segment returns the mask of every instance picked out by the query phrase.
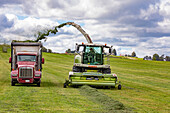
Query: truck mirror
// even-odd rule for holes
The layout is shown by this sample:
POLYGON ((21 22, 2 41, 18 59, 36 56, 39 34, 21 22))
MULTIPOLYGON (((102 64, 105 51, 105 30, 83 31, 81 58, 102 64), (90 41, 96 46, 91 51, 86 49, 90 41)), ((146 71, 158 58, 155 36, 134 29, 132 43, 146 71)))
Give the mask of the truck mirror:
POLYGON ((12 58, 10 56, 9 61, 10 64, 12 62, 12 58))
POLYGON ((42 64, 44 64, 44 58, 42 58, 42 64))

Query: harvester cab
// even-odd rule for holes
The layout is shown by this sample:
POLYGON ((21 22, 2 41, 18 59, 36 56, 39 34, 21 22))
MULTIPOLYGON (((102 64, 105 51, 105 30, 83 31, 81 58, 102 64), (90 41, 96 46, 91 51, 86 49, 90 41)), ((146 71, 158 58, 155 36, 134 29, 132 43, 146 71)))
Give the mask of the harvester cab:
POLYGON ((78 54, 75 54, 73 69, 73 72, 99 72, 105 74, 109 74, 111 73, 110 64, 109 55, 111 54, 112 46, 110 47, 105 44, 106 45, 96 44, 89 43, 85 44, 83 43, 81 44, 76 44, 76 53, 78 54), (109 50, 107 53, 106 50, 109 50))

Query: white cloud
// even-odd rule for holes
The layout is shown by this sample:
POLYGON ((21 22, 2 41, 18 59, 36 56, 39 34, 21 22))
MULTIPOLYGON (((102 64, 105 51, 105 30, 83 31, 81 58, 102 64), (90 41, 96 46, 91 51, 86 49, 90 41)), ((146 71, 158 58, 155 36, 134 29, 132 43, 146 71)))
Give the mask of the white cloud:
POLYGON ((160 3, 159 7, 160 5, 159 9, 160 7, 160 12, 165 18, 169 18, 170 16, 170 1, 168 0, 161 0, 160 3))
MULTIPOLYGON (((36 0, 23 1, 17 0, 15 1, 9 1, 5 3, 0 3, 0 14, 5 16, 8 20, 8 22, 13 22, 10 27, 3 28, 3 32, 1 32, 1 38, 9 41, 13 39, 17 39, 21 40, 28 39, 35 39, 34 35, 39 31, 51 28, 60 24, 56 20, 61 22, 66 21, 73 21, 79 24, 83 24, 82 28, 91 36, 92 40, 96 43, 106 44, 112 45, 119 50, 120 53, 124 53, 131 54, 134 50, 138 56, 142 57, 146 55, 150 55, 156 53, 160 54, 165 53, 170 54, 169 50, 166 48, 170 48, 168 44, 169 39, 170 35, 170 27, 169 29, 170 21, 170 4, 169 0, 129 0, 124 1, 122 0, 109 0, 105 1, 101 0, 73 0, 67 1, 57 0, 46 0, 42 1, 40 0, 36 0), (19 16, 26 16, 22 19, 20 19, 19 16)), ((51 35, 44 44, 48 48, 52 49, 53 51, 60 52, 64 52, 67 48, 74 49, 75 42, 81 43, 86 41, 82 34, 75 28, 71 27, 62 27, 56 35, 51 35)))
POLYGON ((156 4, 152 5, 154 4, 149 5, 149 8, 147 9, 141 9, 140 16, 140 18, 145 20, 149 20, 155 18, 153 16, 159 13, 159 4, 158 3, 156 4))
POLYGON ((36 35, 38 31, 43 31, 47 29, 52 28, 52 26, 56 25, 60 25, 56 22, 54 22, 48 19, 38 19, 30 17, 26 18, 23 20, 18 20, 18 18, 15 18, 17 17, 11 14, 7 14, 7 16, 9 19, 9 20, 13 18, 15 19, 15 24, 11 27, 7 29, 6 28, 3 32, 14 34, 15 34, 25 37, 34 37, 35 33, 36 35))
POLYGON ((139 55, 140 56, 148 55, 152 56, 153 54, 158 53, 160 55, 164 54, 169 55, 170 53, 170 47, 168 43, 169 41, 170 43, 170 37, 162 37, 158 38, 151 38, 149 39, 145 42, 141 42, 136 48, 137 52, 139 55))

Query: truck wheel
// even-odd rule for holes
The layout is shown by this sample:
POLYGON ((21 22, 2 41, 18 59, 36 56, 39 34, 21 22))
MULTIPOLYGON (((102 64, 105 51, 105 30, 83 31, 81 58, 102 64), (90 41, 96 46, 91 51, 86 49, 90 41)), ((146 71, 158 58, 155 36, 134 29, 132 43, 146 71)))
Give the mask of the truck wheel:
POLYGON ((40 83, 41 82, 37 83, 37 86, 40 87, 40 83))
POLYGON ((119 83, 118 88, 118 90, 121 90, 121 85, 119 83))
POLYGON ((15 86, 15 81, 14 83, 12 79, 11 81, 11 86, 15 86))

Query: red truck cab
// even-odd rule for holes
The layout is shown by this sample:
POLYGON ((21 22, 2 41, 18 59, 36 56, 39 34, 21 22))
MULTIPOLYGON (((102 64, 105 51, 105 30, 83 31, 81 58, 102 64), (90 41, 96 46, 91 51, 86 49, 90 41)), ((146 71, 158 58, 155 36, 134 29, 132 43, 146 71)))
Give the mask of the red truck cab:
POLYGON ((40 86, 42 73, 42 65, 40 64, 44 64, 44 58, 42 58, 42 52, 41 47, 42 47, 41 43, 24 43, 14 42, 12 43, 11 44, 11 57, 9 59, 9 63, 11 63, 11 85, 13 86, 17 83, 38 84, 36 85, 39 86, 40 86))

